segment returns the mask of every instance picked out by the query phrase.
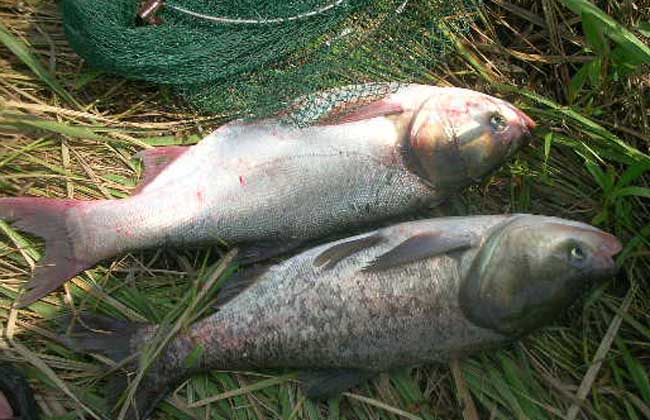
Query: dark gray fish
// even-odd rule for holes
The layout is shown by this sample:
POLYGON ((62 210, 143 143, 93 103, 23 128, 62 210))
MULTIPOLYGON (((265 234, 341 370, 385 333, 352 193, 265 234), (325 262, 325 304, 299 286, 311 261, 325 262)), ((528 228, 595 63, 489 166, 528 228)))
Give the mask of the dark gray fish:
MULTIPOLYGON (((170 389, 194 373, 210 369, 249 370, 259 368, 289 368, 308 372, 305 390, 310 397, 330 396, 381 372, 399 367, 442 361, 513 340, 551 321, 567 307, 586 289, 616 272, 612 257, 621 250, 621 243, 613 236, 586 224, 550 217, 519 214, 433 219, 400 224, 313 248, 276 265, 252 273, 245 289, 224 303, 216 313, 192 325, 189 331, 178 334, 148 371, 135 399, 138 414, 144 418, 170 389), (189 357, 197 354, 197 348, 203 349, 198 360, 191 366, 189 357)), ((155 331, 155 326, 133 326, 123 322, 92 316, 82 323, 106 332, 102 334, 78 329, 65 338, 71 348, 81 351, 102 352, 118 360, 141 349, 155 331)), ((247 282, 246 271, 236 282, 247 282)))
POLYGON ((524 143, 535 122, 507 102, 471 90, 415 85, 408 85, 383 99, 343 113, 337 112, 334 121, 306 128, 291 128, 274 119, 251 123, 236 122, 225 125, 192 147, 165 147, 141 152, 146 168, 143 184, 129 199, 96 201, 54 200, 38 198, 0 198, 0 219, 14 222, 15 227, 42 237, 46 242, 46 251, 19 301, 20 306, 28 305, 101 260, 137 249, 165 246, 193 246, 210 243, 254 245, 253 259, 288 250, 306 241, 364 226, 383 220, 406 216, 435 205, 451 193, 482 177, 500 165, 524 143))

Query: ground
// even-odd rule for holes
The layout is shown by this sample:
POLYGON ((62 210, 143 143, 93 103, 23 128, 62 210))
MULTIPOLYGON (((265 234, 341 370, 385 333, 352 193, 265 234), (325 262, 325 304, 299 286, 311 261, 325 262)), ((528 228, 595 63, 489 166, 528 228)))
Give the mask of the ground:
MULTIPOLYGON (((215 372, 191 379, 172 395, 155 414, 160 419, 204 418, 363 419, 423 418, 584 419, 650 418, 650 381, 648 371, 650 348, 650 294, 648 290, 650 223, 650 48, 650 4, 643 0, 597 1, 600 10, 587 0, 485 1, 468 32, 450 30, 447 56, 439 62, 408 76, 415 82, 467 87, 509 99, 538 121, 534 142, 494 176, 445 204, 436 214, 479 214, 510 212, 535 212, 585 221, 618 235, 626 246, 617 261, 621 269, 617 277, 588 295, 557 322, 510 347, 441 366, 428 366, 391 373, 325 404, 316 404, 305 399, 291 375, 215 372)), ((193 143, 228 119, 229 115, 200 115, 156 85, 125 80, 89 68, 67 45, 56 1, 0 1, 0 195, 112 200, 130 194, 141 171, 132 157, 139 150, 156 145, 193 143)), ((222 283, 214 275, 220 268, 221 249, 151 251, 127 255, 91 269, 58 292, 23 310, 12 309, 12 302, 42 249, 28 246, 37 242, 0 224, 0 325, 3 330, 1 359, 15 363, 30 379, 45 419, 98 418, 107 415, 106 359, 75 355, 56 341, 53 318, 63 311, 93 310, 133 320, 191 320, 209 306, 209 299, 199 299, 201 291, 213 297, 222 283)))

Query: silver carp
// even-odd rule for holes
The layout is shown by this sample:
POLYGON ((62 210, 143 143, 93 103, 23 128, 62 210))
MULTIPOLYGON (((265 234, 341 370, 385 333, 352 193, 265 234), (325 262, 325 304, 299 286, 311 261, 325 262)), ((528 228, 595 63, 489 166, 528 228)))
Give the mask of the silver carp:
POLYGON ((382 99, 341 114, 327 124, 301 128, 290 127, 278 120, 265 120, 251 123, 237 122, 226 124, 194 146, 157 148, 140 152, 146 168, 142 185, 128 199, 96 201, 56 200, 37 198, 0 198, 0 219, 14 222, 15 227, 42 237, 46 242, 46 254, 37 266, 18 303, 21 307, 30 304, 99 261, 138 249, 166 246, 182 247, 212 243, 251 245, 263 250, 261 254, 283 251, 312 239, 400 216, 405 216, 434 205, 450 194, 490 173, 524 144, 535 124, 530 118, 507 102, 470 90, 419 85, 409 85, 382 99))
MULTIPOLYGON (((316 398, 329 397, 380 372, 399 367, 441 361, 512 341, 554 320, 588 288, 616 273, 613 257, 622 249, 618 238, 583 223, 543 216, 517 214, 433 219, 400 224, 312 248, 281 263, 243 273, 229 283, 235 286, 248 285, 237 294, 222 292, 231 299, 222 303, 218 311, 178 334, 151 365, 140 383, 129 418, 147 418, 159 399, 193 373, 212 369, 245 370, 265 368, 285 368, 304 371, 306 395, 316 398), (199 358, 190 364, 188 359, 199 354, 199 358)), ((74 322, 64 340, 76 351, 104 353, 119 361, 142 349, 158 327, 113 320, 96 315, 83 315, 80 322, 74 322)))

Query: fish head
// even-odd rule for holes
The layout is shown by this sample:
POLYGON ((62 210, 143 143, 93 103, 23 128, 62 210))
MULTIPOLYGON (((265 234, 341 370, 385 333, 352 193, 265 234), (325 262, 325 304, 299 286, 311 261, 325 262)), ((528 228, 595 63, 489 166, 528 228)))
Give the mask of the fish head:
POLYGON ((465 315, 475 324, 511 336, 523 335, 550 322, 578 299, 584 292, 615 274, 617 269, 613 258, 621 249, 621 243, 616 237, 589 225, 557 218, 519 214, 489 235, 482 245, 463 280, 459 301, 465 315))
POLYGON ((470 90, 457 88, 442 88, 435 94, 424 101, 413 117, 405 150, 408 165, 428 183, 435 186, 452 188, 465 185, 479 180, 497 168, 520 148, 527 143, 536 124, 531 118, 508 102, 491 96, 470 90))

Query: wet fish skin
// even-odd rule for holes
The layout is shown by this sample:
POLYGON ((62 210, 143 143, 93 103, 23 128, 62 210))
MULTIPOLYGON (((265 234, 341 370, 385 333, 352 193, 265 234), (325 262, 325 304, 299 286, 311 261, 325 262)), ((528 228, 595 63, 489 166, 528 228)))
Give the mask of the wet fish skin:
POLYGON ((44 238, 46 242, 46 255, 39 263, 19 304, 25 306, 53 290, 76 274, 102 260, 137 249, 167 246, 182 247, 213 243, 256 245, 269 242, 289 246, 331 234, 409 215, 436 204, 452 193, 494 170, 526 142, 535 122, 507 102, 465 89, 410 85, 381 100, 350 112, 338 121, 306 128, 292 128, 272 119, 250 123, 236 122, 225 125, 192 147, 159 148, 141 153, 145 163, 145 181, 134 195, 124 200, 87 201, 16 198, 0 199, 0 219, 15 222, 13 226, 44 238))
MULTIPOLYGON (((404 223, 313 248, 257 274, 252 285, 223 305, 218 312, 192 325, 189 331, 180 334, 168 345, 149 371, 139 389, 138 408, 145 416, 153 408, 150 403, 195 372, 212 369, 243 370, 267 368, 347 372, 360 378, 397 367, 440 361, 511 341, 549 322, 573 302, 589 286, 613 274, 615 267, 612 258, 622 247, 615 237, 588 225, 551 217, 527 215, 496 215, 435 219, 404 223), (202 349, 200 361, 192 367, 187 361, 198 347, 202 349)), ((108 333, 105 341, 89 350, 106 352, 118 346, 138 352, 156 328, 146 327, 130 337, 127 346, 111 337, 125 337, 108 333)), ((78 340, 84 333, 69 337, 69 345, 76 350, 88 350, 88 340, 78 340)))

